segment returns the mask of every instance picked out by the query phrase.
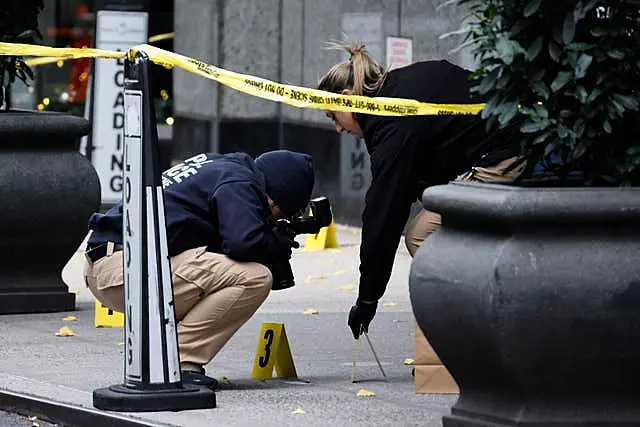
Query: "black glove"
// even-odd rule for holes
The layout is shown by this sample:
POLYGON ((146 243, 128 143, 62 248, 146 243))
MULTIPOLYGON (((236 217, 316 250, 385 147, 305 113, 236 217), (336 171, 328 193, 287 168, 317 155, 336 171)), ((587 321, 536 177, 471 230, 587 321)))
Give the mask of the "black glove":
POLYGON ((275 226, 272 228, 272 232, 276 239, 275 258, 280 261, 286 261, 290 259, 292 254, 292 248, 299 248, 299 243, 294 240, 295 235, 292 231, 285 227, 279 226, 275 226))
POLYGON ((367 303, 360 301, 356 301, 356 304, 351 309, 349 313, 348 324, 351 329, 355 339, 358 339, 362 330, 368 333, 368 326, 376 314, 377 306, 377 302, 367 303))

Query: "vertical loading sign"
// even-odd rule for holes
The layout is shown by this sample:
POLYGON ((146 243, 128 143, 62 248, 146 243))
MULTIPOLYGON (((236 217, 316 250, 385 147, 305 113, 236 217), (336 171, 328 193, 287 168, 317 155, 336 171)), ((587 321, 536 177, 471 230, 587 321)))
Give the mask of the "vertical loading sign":
MULTIPOLYGON (((102 204, 114 204, 122 200, 123 178, 123 155, 124 141, 123 137, 124 117, 124 60, 97 59, 95 65, 95 79, 92 138, 93 152, 91 156, 92 162, 100 178, 102 199, 102 204)), ((148 16, 146 12, 99 11, 97 15, 96 34, 96 47, 103 50, 125 51, 134 46, 145 42, 147 38, 147 30, 148 16)))
POLYGON ((341 193, 343 197, 360 199, 364 196, 371 182, 370 160, 363 140, 359 138, 355 138, 351 135, 343 134, 341 136, 341 193))
POLYGON ((126 116, 124 134, 126 141, 124 148, 124 165, 127 171, 124 175, 123 220, 124 266, 125 300, 125 377, 128 384, 134 385, 141 380, 142 370, 142 282, 145 278, 142 252, 145 248, 141 247, 144 235, 142 176, 143 153, 142 144, 142 120, 143 96, 141 91, 133 90, 127 90, 124 95, 126 105, 125 112, 126 116))

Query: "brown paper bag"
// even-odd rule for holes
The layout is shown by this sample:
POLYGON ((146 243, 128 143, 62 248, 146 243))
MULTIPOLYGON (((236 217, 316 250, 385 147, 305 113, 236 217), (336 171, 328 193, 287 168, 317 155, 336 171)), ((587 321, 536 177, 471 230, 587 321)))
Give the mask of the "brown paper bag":
POLYGON ((458 387, 455 381, 446 368, 442 363, 433 349, 424 336, 416 322, 415 329, 415 350, 414 361, 415 373, 414 384, 416 393, 453 394, 459 393, 458 387))

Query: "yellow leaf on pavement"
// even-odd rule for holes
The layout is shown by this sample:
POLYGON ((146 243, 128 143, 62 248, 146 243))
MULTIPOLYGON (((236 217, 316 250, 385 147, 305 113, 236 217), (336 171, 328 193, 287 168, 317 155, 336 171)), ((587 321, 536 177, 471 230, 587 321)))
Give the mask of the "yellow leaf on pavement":
POLYGON ((369 391, 365 389, 360 389, 357 393, 356 395, 359 397, 372 397, 376 395, 374 392, 369 391))
POLYGON ((395 302, 385 302, 387 303, 383 303, 383 307, 394 307, 399 305, 399 303, 395 302))
POLYGON ((403 362, 404 365, 412 365, 414 363, 414 359, 410 358, 405 358, 403 362))
POLYGON ((309 315, 319 314, 319 311, 315 309, 311 309, 305 309, 302 314, 309 315))
POLYGON ((120 342, 119 341, 118 346, 124 346, 125 343, 124 342, 120 342))
POLYGON ((75 334, 69 327, 65 326, 62 326, 55 335, 57 336, 64 337, 71 336, 75 336, 75 334))
POLYGON ((289 412, 289 414, 303 414, 307 413, 300 407, 295 410, 289 412))
POLYGON ((76 321, 77 319, 77 317, 75 316, 67 316, 63 318, 63 321, 76 321))
POLYGON ((338 275, 342 275, 347 274, 347 270, 342 269, 337 271, 333 274, 337 276, 338 275))
POLYGON ((303 281, 306 283, 311 283, 320 280, 325 279, 329 276, 327 275, 311 275, 313 276, 309 276, 303 281))
POLYGON ((347 285, 340 286, 339 290, 340 289, 342 291, 351 291, 355 289, 355 285, 351 284, 347 284, 347 285))

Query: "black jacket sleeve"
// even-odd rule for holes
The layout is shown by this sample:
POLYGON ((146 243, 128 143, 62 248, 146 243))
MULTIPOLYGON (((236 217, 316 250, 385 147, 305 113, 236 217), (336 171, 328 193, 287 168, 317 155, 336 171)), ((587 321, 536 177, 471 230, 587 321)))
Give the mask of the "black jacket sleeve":
POLYGON ((265 221, 267 212, 262 199, 263 195, 254 183, 243 181, 236 181, 223 184, 214 192, 210 202, 218 213, 218 225, 221 242, 222 253, 232 258, 240 261, 267 262, 277 260, 278 244, 277 238, 265 221))
POLYGON ((390 121, 378 127, 373 136, 374 141, 371 159, 372 181, 366 195, 362 221, 362 238, 360 250, 360 272, 359 299, 366 301, 376 301, 383 296, 392 271, 395 256, 402 232, 408 218, 415 196, 413 184, 416 179, 413 165, 419 149, 418 142, 408 131, 399 126, 397 121, 390 121))

